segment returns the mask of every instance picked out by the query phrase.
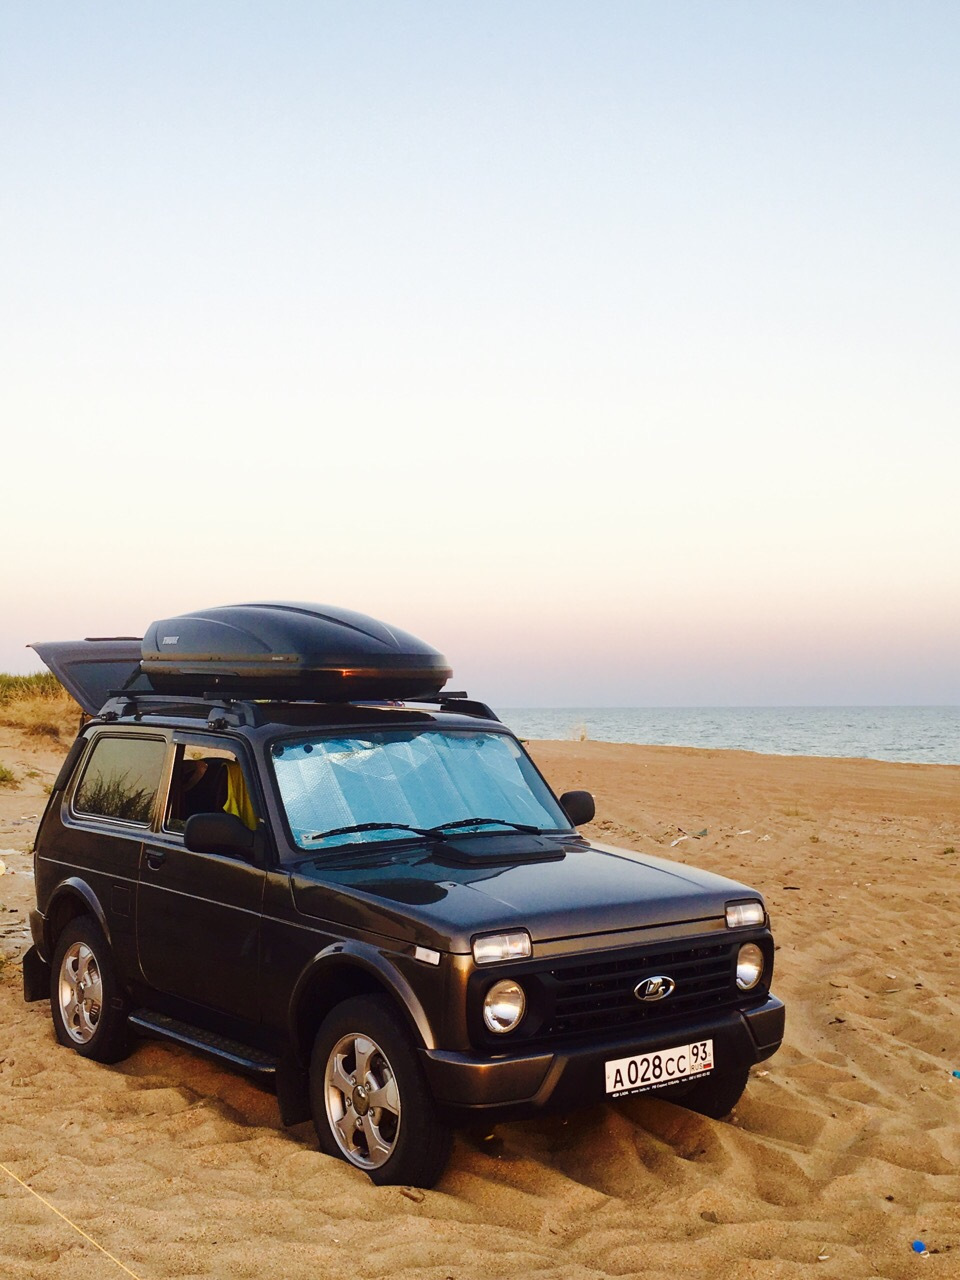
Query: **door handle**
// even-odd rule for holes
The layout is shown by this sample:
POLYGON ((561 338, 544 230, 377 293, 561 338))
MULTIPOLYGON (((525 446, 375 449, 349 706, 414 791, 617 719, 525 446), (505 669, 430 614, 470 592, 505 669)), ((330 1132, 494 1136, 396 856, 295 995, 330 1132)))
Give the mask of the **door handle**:
POLYGON ((146 856, 147 866, 152 870, 159 870, 166 859, 166 852, 162 850, 148 850, 146 856))

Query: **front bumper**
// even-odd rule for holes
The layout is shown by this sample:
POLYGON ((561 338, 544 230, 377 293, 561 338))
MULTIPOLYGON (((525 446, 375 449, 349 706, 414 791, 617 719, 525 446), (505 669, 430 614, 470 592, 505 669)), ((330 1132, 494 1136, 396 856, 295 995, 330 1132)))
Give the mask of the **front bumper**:
POLYGON ((686 1016, 671 1023, 662 1022, 640 1035, 521 1054, 482 1058, 462 1053, 422 1050, 423 1065, 436 1101, 445 1108, 482 1114, 495 1113, 517 1117, 545 1109, 568 1110, 606 1100, 604 1065, 610 1059, 657 1051, 698 1040, 713 1039, 718 1066, 745 1061, 752 1064, 770 1057, 781 1045, 786 1014, 782 1002, 770 995, 763 1004, 747 1010, 734 1009, 698 1019, 686 1016))

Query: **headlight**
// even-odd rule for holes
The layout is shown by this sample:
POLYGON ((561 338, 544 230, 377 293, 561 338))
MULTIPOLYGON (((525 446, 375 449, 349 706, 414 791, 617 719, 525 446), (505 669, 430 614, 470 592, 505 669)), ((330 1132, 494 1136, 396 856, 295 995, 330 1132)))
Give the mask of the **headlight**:
POLYGON ((478 965, 510 960, 526 958, 532 954, 531 938, 525 929, 511 932, 477 937, 473 942, 473 957, 478 965))
POLYGON ((522 988, 513 980, 503 980, 494 984, 486 994, 483 1006, 483 1017, 488 1030, 497 1033, 505 1033, 513 1030, 519 1023, 523 1016, 525 1008, 525 998, 522 988))
POLYGON ((765 912, 763 904, 758 901, 746 901, 748 902, 728 903, 725 910, 727 927, 740 927, 752 925, 763 925, 765 918, 765 912))
POLYGON ((747 943, 740 947, 738 955, 736 981, 739 988, 745 991, 754 988, 759 982, 762 975, 764 964, 763 954, 759 946, 754 943, 747 943))

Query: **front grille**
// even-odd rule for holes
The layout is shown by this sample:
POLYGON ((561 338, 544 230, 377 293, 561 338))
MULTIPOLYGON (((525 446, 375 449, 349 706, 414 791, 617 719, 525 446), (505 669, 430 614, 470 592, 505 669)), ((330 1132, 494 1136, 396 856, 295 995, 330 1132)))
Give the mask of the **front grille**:
POLYGON ((559 1037, 631 1028, 680 1015, 696 1015, 736 1004, 741 994, 735 984, 737 943, 725 942, 696 945, 665 951, 558 967, 549 972, 548 984, 554 995, 552 1013, 539 1035, 559 1037), (635 987, 646 978, 658 975, 670 976, 677 986, 669 996, 657 1002, 643 1002, 634 995, 635 987))

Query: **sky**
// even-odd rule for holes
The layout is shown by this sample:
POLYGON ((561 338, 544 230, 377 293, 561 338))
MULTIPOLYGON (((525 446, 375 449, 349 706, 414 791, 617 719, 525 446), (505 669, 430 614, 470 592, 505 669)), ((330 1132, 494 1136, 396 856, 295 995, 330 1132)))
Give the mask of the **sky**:
POLYGON ((432 2, 173 0, 83 4, 10 0, 0 21, 0 671, 40 670, 29 641, 140 633, 154 620, 207 606, 260 599, 318 601, 360 610, 417 634, 448 655, 457 686, 500 706, 951 704, 960 703, 960 435, 957 412, 960 371, 960 8, 950 0, 765 0, 432 2))

